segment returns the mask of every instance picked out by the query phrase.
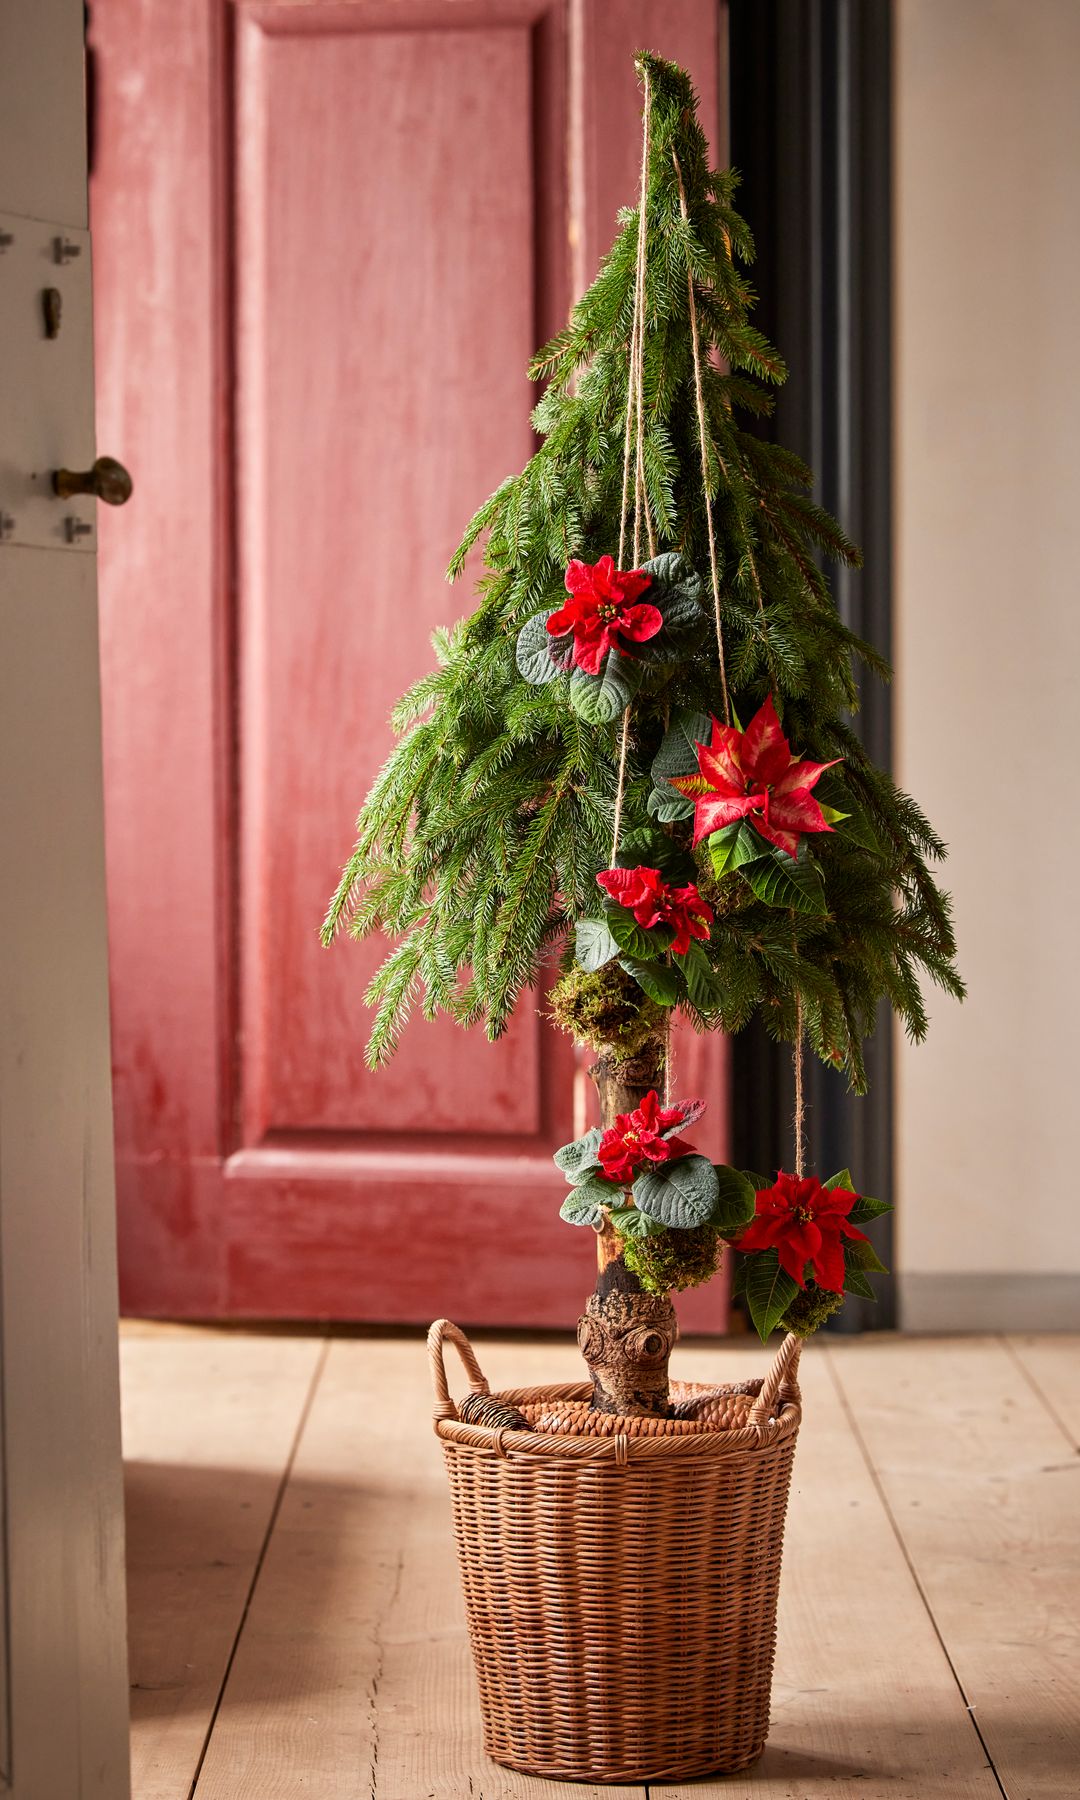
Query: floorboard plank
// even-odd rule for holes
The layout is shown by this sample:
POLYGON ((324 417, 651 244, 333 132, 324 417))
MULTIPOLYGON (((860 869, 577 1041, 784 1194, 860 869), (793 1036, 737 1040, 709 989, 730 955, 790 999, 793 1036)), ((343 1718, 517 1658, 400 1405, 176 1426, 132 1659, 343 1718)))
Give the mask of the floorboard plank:
MULTIPOLYGON (((502 1771, 484 1759, 453 1548, 449 1503, 441 1457, 430 1426, 431 1400, 422 1340, 335 1340, 307 1423, 242 1637, 197 1790, 197 1800, 509 1800, 565 1800, 567 1788, 502 1771)), ((480 1345, 492 1383, 569 1377, 578 1371, 577 1350, 565 1345, 480 1345)), ((583 1800, 645 1800, 641 1789, 574 1788, 583 1800)))
POLYGON ((187 1800, 239 1625, 274 1503, 321 1352, 321 1340, 142 1325, 122 1330, 121 1355, 126 1498, 133 1800, 187 1800))
POLYGON ((1005 1339, 1009 1350, 1017 1359, 1053 1417, 1061 1424, 1076 1449, 1080 1451, 1080 1333, 1066 1334, 1015 1335, 1005 1339))
MULTIPOLYGON (((1000 1793, 830 1376, 828 1354, 818 1342, 803 1356, 804 1421, 797 1450, 786 1533, 770 1736, 763 1758, 747 1773, 711 1782, 650 1786, 650 1800, 829 1800, 850 1792, 869 1800, 1000 1800, 1000 1793)), ((761 1371, 764 1354, 719 1347, 686 1352, 690 1378, 708 1380, 761 1371)))
POLYGON ((1005 1345, 997 1339, 864 1341, 832 1350, 834 1365, 935 1620, 1009 1800, 1063 1800, 1080 1786, 1080 1548, 1080 1464, 1062 1426, 1051 1417, 1005 1345))

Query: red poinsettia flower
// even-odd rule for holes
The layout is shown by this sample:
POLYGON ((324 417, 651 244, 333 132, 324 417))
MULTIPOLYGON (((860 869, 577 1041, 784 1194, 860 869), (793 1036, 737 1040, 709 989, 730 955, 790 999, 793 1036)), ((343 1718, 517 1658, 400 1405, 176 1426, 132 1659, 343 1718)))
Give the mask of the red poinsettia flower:
POLYGON ((694 884, 676 888, 666 883, 658 870, 643 865, 632 869, 613 868, 598 874, 597 881, 614 900, 632 912, 637 923, 646 929, 666 924, 674 928, 675 936, 670 948, 677 956, 687 953, 692 939, 707 940, 714 912, 694 884))
POLYGON ((573 634, 572 657, 578 668, 591 675, 599 674, 609 649, 623 650, 627 644, 642 643, 654 637, 662 628, 662 614, 654 605, 638 603, 638 596, 650 586, 652 577, 640 570, 618 571, 610 555, 605 555, 593 566, 573 558, 568 564, 564 581, 570 599, 547 619, 547 632, 555 638, 573 634))
POLYGON ((637 1174, 649 1162, 663 1162, 686 1154, 691 1146, 666 1140, 662 1134, 685 1122, 685 1114, 680 1107, 661 1109, 656 1091, 650 1091, 633 1112, 616 1116, 616 1123, 603 1134, 597 1152, 605 1176, 625 1187, 630 1185, 637 1174))
POLYGON ((694 844, 740 819, 747 818, 765 839, 795 857, 802 835, 833 830, 810 791, 833 762, 822 764, 795 759, 784 736, 770 695, 743 732, 714 720, 710 746, 698 745, 699 774, 671 778, 671 785, 695 801, 694 844))
POLYGON ((801 1178, 780 1172, 774 1185, 756 1193, 756 1217, 734 1245, 741 1252, 777 1248, 780 1266, 803 1288, 806 1263, 810 1263, 818 1287, 842 1294, 844 1282, 843 1238, 866 1241, 866 1234, 849 1223, 847 1216, 859 1196, 847 1189, 825 1187, 816 1177, 801 1178))

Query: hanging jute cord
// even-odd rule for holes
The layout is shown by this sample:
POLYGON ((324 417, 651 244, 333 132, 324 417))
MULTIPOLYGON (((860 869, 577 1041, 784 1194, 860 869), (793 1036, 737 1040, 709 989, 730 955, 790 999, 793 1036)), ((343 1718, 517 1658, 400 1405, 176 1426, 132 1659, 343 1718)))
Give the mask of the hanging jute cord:
MULTIPOLYGON (((643 356, 646 291, 646 217, 649 164, 651 149, 651 84, 647 68, 643 70, 644 90, 643 132, 637 246, 623 451, 623 467, 618 562, 620 570, 624 563, 630 495, 631 447, 634 451, 634 565, 639 564, 644 519, 651 553, 655 554, 654 535, 645 492, 644 455, 643 356)), ((618 851, 625 789, 631 710, 629 706, 623 712, 615 801, 611 863, 614 867, 618 851)))
POLYGON ((803 1052, 803 1011, 801 994, 797 990, 795 1001, 796 1017, 795 1040, 793 1050, 795 1093, 793 1121, 794 1139, 794 1164, 796 1176, 801 1179, 804 1175, 805 1159, 805 1114, 803 1052))
MULTIPOLYGON (((688 269, 687 278, 688 307, 691 330, 696 405, 701 465, 702 495, 707 526, 715 626, 725 723, 730 726, 732 714, 727 678, 722 622, 717 553, 712 508, 709 495, 707 436, 699 327, 692 269, 688 269)), ((678 183, 681 215, 684 223, 688 222, 689 214, 683 178, 677 155, 673 149, 672 156, 678 183)))

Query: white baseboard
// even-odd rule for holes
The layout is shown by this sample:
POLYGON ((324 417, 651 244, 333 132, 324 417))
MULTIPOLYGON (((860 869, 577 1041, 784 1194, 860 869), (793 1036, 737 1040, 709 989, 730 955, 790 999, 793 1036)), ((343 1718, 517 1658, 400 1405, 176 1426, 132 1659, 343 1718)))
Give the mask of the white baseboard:
POLYGON ((898 1275, 899 1329, 910 1332, 1033 1331, 1080 1331, 1080 1273, 929 1273, 909 1272, 898 1275))

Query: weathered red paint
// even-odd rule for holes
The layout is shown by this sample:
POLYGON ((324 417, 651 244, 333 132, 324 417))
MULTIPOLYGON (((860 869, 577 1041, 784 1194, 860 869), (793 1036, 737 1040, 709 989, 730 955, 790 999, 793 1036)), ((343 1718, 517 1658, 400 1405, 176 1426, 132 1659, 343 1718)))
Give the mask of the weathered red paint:
MULTIPOLYGON (((644 43, 695 68, 711 115, 716 109, 719 13, 705 0, 630 5, 602 0, 425 0, 157 5, 151 0, 98 0, 92 16, 100 99, 93 204, 100 436, 134 471, 137 497, 121 517, 101 519, 103 663, 122 1283, 126 1309, 153 1315, 423 1320, 449 1306, 471 1322, 566 1325, 591 1282, 591 1239, 560 1224, 550 1150, 573 1132, 574 1053, 526 1004, 497 1047, 444 1023, 410 1025, 394 1065, 376 1077, 365 1071, 363 989, 377 951, 348 945, 325 954, 315 936, 361 794, 391 741, 385 715, 400 689, 430 664, 429 631, 469 606, 469 586, 448 592, 440 573, 473 505, 529 454, 527 355, 564 317, 573 281, 594 267, 635 178, 639 115, 627 58, 644 43)), ((680 1049, 686 1087, 723 1097, 723 1049, 712 1040, 680 1049)), ((685 1318, 717 1330, 725 1310, 715 1289, 685 1318)))

